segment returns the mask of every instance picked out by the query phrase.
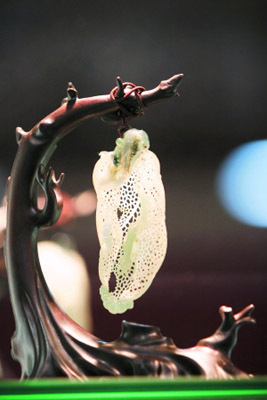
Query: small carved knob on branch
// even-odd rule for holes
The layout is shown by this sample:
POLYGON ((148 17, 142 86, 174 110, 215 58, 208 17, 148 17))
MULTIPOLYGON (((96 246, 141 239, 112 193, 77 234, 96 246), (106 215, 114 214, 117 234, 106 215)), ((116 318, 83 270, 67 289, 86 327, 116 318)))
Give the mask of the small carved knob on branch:
POLYGON ((67 103, 71 105, 75 103, 75 102, 78 97, 78 92, 74 85, 70 82, 68 83, 67 92, 67 97, 66 97, 62 100, 61 104, 67 103))
POLYGON ((45 198, 45 203, 43 209, 40 210, 37 208, 34 213, 34 217, 37 218, 37 223, 39 227, 44 226, 49 226, 54 224, 58 219, 61 213, 63 205, 62 193, 60 188, 63 182, 64 176, 62 172, 57 180, 56 178, 54 170, 50 167, 46 173, 45 167, 41 164, 39 167, 36 178, 40 186, 43 191, 45 198))
POLYGON ((255 307, 251 304, 239 312, 240 313, 233 314, 233 311, 231 307, 223 306, 220 307, 219 312, 222 318, 222 322, 219 328, 215 332, 211 337, 205 338, 198 342, 197 346, 204 346, 212 348, 218 350, 223 353, 230 358, 233 349, 237 341, 237 336, 239 328, 244 324, 249 323, 256 323, 255 319, 251 317, 251 315, 255 307))

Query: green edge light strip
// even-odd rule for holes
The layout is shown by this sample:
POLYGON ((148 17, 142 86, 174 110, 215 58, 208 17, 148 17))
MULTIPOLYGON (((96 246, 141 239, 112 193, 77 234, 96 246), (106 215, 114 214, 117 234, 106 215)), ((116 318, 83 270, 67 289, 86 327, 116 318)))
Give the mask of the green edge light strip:
POLYGON ((88 392, 70 393, 49 393, 15 394, 10 394, 0 395, 0 400, 55 400, 53 399, 62 400, 71 400, 69 399, 78 400, 126 400, 124 399, 133 400, 157 400, 164 399, 168 400, 175 399, 184 399, 188 398, 193 399, 214 398, 234 398, 251 396, 258 397, 267 396, 267 389, 243 389, 238 390, 195 390, 151 391, 111 392, 93 393, 88 392))

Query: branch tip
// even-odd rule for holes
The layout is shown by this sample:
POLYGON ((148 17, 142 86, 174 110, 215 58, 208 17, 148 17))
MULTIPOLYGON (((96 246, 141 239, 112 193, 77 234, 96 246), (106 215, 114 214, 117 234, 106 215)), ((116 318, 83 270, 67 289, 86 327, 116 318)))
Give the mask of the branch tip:
POLYGON ((26 133, 23 129, 24 128, 18 127, 16 129, 16 140, 18 145, 19 145, 23 137, 26 133))
POLYGON ((177 93, 178 87, 181 81, 184 76, 184 74, 177 74, 166 80, 161 81, 159 85, 160 89, 163 90, 171 95, 175 95, 177 93))
POLYGON ((68 82, 67 95, 68 101, 74 101, 76 100, 78 96, 78 92, 75 87, 72 83, 73 82, 68 82))
POLYGON ((117 86, 117 91, 115 95, 115 98, 120 98, 124 96, 124 88, 123 83, 120 77, 121 76, 117 76, 116 80, 117 86))

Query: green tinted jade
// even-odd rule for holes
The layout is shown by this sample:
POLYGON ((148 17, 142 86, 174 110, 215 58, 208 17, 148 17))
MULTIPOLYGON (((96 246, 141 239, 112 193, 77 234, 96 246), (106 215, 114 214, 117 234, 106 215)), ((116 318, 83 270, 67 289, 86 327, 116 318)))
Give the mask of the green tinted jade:
POLYGON ((96 163, 93 174, 93 181, 97 196, 97 208, 96 217, 97 231, 100 244, 99 269, 99 274, 102 285, 100 289, 100 294, 105 308, 112 313, 122 313, 129 309, 133 308, 134 301, 141 296, 151 284, 165 257, 167 245, 167 237, 165 219, 165 195, 160 173, 160 164, 155 154, 149 150, 149 140, 147 135, 143 130, 131 129, 124 133, 124 138, 117 139, 114 151, 110 152, 100 152, 100 160, 96 163))

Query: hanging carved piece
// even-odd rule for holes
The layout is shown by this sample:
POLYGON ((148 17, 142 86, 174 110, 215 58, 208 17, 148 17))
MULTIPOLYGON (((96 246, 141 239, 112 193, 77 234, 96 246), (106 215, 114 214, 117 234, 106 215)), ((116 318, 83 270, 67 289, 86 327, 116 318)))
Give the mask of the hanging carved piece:
POLYGON ((167 245, 167 236, 165 218, 165 193, 161 178, 159 160, 153 152, 149 150, 149 142, 148 135, 143 130, 129 129, 124 133, 123 138, 116 139, 116 146, 113 152, 100 152, 100 160, 96 163, 93 174, 93 181, 97 196, 96 220, 98 237, 100 242, 99 273, 101 284, 100 292, 104 307, 114 314, 123 312, 134 307, 134 300, 138 299, 150 286, 165 257, 167 245))
POLYGON ((100 117, 105 121, 122 122, 121 133, 129 128, 128 123, 129 119, 142 114, 145 108, 164 99, 177 95, 177 88, 184 75, 180 74, 160 83, 156 88, 148 91, 131 83, 122 83, 121 79, 117 77, 117 86, 107 95, 79 99, 77 91, 71 83, 68 87, 67 95, 61 106, 41 121, 30 132, 24 132, 22 128, 17 128, 16 134, 19 147, 8 183, 7 193, 8 203, 7 225, 5 243, 5 256, 11 299, 17 329, 12 339, 12 356, 21 364, 22 378, 66 376, 70 378, 85 379, 89 376, 147 375, 156 376, 201 375, 208 377, 224 377, 245 374, 235 367, 230 360, 231 351, 236 342, 238 328, 243 324, 254 321, 250 316, 253 309, 252 305, 235 315, 229 307, 221 307, 222 324, 213 336, 202 340, 192 349, 178 349, 170 339, 163 337, 158 329, 153 327, 124 322, 121 336, 115 342, 105 343, 83 329, 73 321, 58 307, 47 286, 40 267, 37 249, 37 235, 40 228, 54 224, 59 217, 62 209, 62 199, 60 187, 63 180, 63 173, 57 179, 53 170, 47 167, 50 158, 59 140, 82 121, 92 117, 100 117), (37 193, 40 187, 46 198, 44 209, 39 209, 37 203, 37 193))

